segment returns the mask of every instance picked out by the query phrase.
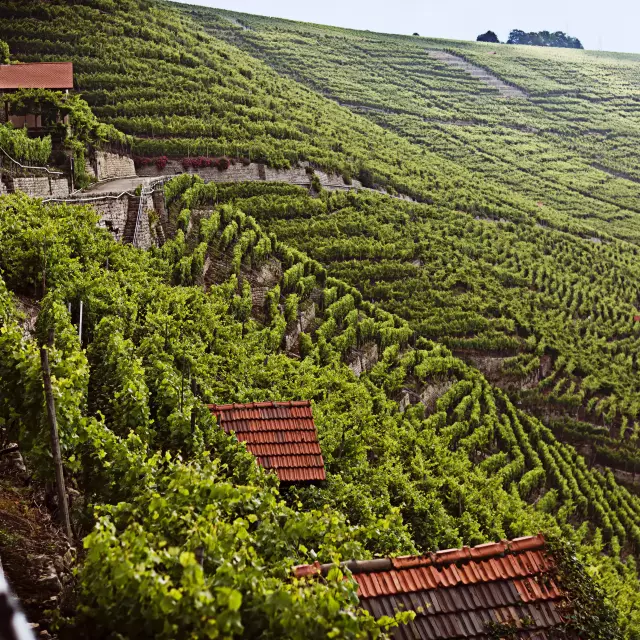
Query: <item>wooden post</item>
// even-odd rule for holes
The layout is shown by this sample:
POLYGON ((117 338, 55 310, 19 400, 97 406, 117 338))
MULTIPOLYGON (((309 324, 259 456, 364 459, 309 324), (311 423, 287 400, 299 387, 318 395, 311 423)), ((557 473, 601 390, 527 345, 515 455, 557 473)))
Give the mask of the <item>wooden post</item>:
POLYGON ((48 356, 48 350, 53 346, 54 340, 54 328, 49 329, 47 345, 43 345, 40 350, 43 378, 47 407, 48 418, 50 427, 51 446, 55 467, 57 491, 61 519, 67 536, 71 541, 73 537, 71 528, 68 507, 58 433, 55 405, 48 356))
POLYGON ((83 302, 81 298, 80 302, 79 317, 79 327, 78 331, 80 346, 82 346, 82 336, 83 314, 83 302))
MULTIPOLYGON (((195 403, 191 411, 191 434, 195 433, 196 423, 196 406, 195 403)), ((197 402, 197 386, 196 382, 195 377, 191 377, 190 381, 191 391, 197 402)))

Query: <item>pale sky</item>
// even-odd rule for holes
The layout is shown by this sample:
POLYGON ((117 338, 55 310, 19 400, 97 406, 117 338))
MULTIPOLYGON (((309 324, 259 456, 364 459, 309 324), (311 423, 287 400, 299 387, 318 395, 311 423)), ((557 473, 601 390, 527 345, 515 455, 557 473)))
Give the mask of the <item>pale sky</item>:
POLYGON ((391 33, 408 34, 466 40, 475 40, 477 35, 491 29, 505 42, 511 29, 562 31, 580 39, 585 49, 599 49, 611 51, 640 53, 640 0, 390 0, 323 0, 319 2, 294 0, 190 0, 189 4, 197 4, 251 13, 344 27, 391 33))

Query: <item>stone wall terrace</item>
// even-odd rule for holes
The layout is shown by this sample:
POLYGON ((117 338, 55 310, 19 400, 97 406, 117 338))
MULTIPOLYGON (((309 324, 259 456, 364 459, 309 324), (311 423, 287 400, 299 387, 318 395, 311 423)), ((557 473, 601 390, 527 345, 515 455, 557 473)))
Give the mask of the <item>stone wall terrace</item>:
POLYGON ((32 197, 38 197, 45 198, 49 197, 60 198, 66 198, 69 194, 69 184, 66 177, 39 176, 30 176, 28 177, 19 177, 7 178, 6 188, 9 192, 14 191, 21 191, 32 197))

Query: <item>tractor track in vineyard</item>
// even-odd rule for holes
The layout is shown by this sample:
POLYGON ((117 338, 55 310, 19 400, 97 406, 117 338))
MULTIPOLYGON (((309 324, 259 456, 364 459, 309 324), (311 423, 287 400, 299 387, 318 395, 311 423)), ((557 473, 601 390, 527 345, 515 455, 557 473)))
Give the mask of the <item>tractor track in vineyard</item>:
POLYGON ((528 98, 527 93, 520 88, 511 85, 503 81, 493 73, 487 69, 469 62, 464 58, 446 51, 436 50, 427 50, 427 55, 450 66, 459 68, 471 76, 484 84, 497 90, 500 95, 505 98, 528 98))

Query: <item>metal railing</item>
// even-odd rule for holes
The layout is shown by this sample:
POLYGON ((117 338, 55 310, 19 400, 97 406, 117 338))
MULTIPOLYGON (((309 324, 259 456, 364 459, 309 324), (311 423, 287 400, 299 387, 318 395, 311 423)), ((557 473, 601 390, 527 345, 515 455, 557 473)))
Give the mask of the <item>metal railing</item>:
POLYGON ((30 166, 22 164, 10 156, 4 149, 0 147, 0 152, 6 156, 9 160, 20 168, 24 170, 31 171, 43 171, 51 175, 55 175, 64 176, 65 174, 64 172, 54 171, 51 170, 46 167, 30 166))
MULTIPOLYGON (((70 197, 63 198, 47 198, 42 200, 43 203, 57 202, 64 203, 73 204, 96 201, 110 199, 116 200, 121 198, 126 195, 129 196, 134 196, 135 194, 129 191, 125 191, 115 195, 107 193, 99 196, 87 197, 71 197, 75 194, 70 194, 70 197)), ((73 193, 81 193, 77 191, 73 193)))

